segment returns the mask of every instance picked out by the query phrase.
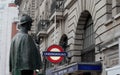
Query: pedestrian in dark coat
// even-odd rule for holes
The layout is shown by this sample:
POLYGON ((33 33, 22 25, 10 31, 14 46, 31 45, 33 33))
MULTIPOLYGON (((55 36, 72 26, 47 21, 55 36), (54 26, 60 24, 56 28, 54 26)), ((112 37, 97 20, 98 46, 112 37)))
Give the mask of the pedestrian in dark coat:
POLYGON ((17 34, 16 34, 12 40, 10 50, 10 71, 12 74, 13 75, 33 75, 33 70, 40 69, 41 67, 42 62, 41 64, 41 62, 40 53, 38 49, 36 47, 35 43, 32 38, 28 33, 28 32, 31 28, 33 20, 32 21, 31 17, 25 14, 21 17, 19 25, 19 30, 17 34))

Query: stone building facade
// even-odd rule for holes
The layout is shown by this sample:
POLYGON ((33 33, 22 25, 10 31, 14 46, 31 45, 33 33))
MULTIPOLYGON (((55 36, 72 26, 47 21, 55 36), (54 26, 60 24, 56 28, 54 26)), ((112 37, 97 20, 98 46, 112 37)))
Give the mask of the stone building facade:
MULTIPOLYGON (((51 64, 50 62, 46 62, 47 64, 46 66, 50 68, 45 69, 47 73, 49 71, 54 72, 50 75, 64 75, 62 74, 69 75, 107 75, 106 71, 104 70, 118 65, 119 65, 120 61, 119 55, 120 51, 119 50, 120 24, 120 1, 118 0, 34 0, 35 2, 35 8, 34 13, 35 11, 34 20, 35 20, 34 24, 35 28, 33 30, 35 31, 38 41, 39 39, 39 43, 41 54, 44 50, 45 52, 49 46, 55 44, 62 46, 65 51, 68 52, 68 57, 65 58, 63 62, 57 65, 51 64), (89 66, 93 64, 97 64, 98 62, 102 64, 102 70, 98 71, 94 70, 88 71, 90 70, 78 71, 80 70, 76 71, 73 70, 69 72, 61 72, 68 68, 75 63, 84 64, 89 64, 89 66)), ((20 11, 24 11, 29 9, 30 8, 31 8, 29 4, 30 0, 21 0, 23 1, 17 0, 14 1, 20 6, 20 11)), ((29 12, 26 13, 29 14, 29 12)), ((45 63, 44 59, 43 60, 45 63)))

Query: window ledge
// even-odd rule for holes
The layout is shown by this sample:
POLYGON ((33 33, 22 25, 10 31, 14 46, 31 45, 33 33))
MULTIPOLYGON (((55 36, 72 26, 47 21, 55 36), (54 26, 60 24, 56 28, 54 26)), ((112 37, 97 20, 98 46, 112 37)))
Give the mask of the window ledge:
POLYGON ((113 20, 112 18, 110 19, 103 24, 106 26, 107 26, 114 21, 113 20))
POLYGON ((115 16, 114 17, 115 20, 119 18, 120 18, 120 13, 115 16))
POLYGON ((119 19, 120 17, 120 13, 118 14, 112 18, 108 20, 103 24, 106 26, 107 26, 115 20, 119 19))

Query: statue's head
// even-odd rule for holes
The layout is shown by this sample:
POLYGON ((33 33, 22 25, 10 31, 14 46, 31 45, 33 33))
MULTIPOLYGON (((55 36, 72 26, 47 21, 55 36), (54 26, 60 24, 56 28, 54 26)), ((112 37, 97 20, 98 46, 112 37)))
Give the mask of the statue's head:
POLYGON ((32 25, 33 20, 32 19, 29 15, 25 14, 23 14, 20 19, 19 25, 25 27, 26 27, 29 31, 32 25))

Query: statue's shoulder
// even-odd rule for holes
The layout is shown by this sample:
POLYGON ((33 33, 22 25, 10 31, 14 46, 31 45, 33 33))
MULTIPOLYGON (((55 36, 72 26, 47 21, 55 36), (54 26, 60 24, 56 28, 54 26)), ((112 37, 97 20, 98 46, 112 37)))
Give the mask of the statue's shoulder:
POLYGON ((30 36, 28 34, 22 33, 18 33, 13 37, 12 41, 19 40, 17 39, 21 40, 19 39, 23 40, 21 39, 26 39, 30 36))
POLYGON ((28 34, 23 32, 18 32, 16 36, 23 37, 28 37, 28 34))

